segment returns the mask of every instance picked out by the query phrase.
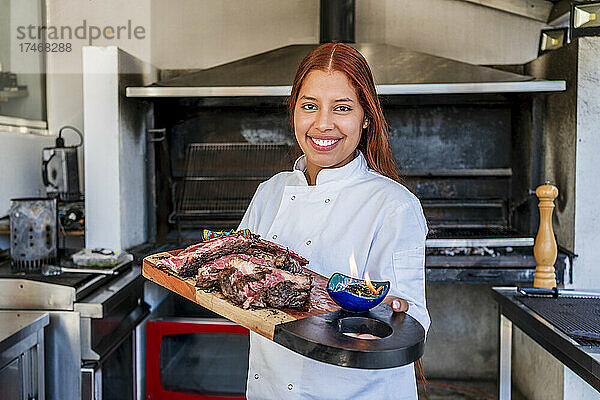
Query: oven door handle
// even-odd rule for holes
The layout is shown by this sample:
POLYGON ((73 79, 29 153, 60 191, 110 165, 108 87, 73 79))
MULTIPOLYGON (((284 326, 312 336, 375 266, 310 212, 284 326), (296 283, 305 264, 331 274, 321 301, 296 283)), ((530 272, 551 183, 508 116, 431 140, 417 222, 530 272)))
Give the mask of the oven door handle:
POLYGON ((104 336, 102 340, 94 347, 94 351, 100 355, 100 363, 114 351, 127 337, 150 313, 150 305, 142 301, 139 305, 135 308, 119 323, 117 327, 108 334, 104 336))

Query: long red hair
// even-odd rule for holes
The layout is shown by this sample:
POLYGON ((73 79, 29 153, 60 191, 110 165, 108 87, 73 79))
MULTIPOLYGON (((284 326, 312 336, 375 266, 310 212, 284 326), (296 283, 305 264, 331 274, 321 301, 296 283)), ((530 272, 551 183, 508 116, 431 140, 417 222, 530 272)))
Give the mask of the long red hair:
POLYGON ((312 50, 301 62, 295 76, 289 101, 289 111, 292 124, 294 120, 294 111, 303 81, 311 70, 320 70, 326 72, 338 71, 344 73, 355 88, 359 101, 365 113, 365 119, 369 121, 368 126, 363 129, 359 143, 357 147, 365 156, 368 166, 379 173, 396 181, 400 182, 389 140, 389 132, 376 91, 373 76, 366 60, 355 48, 343 43, 326 43, 312 50))

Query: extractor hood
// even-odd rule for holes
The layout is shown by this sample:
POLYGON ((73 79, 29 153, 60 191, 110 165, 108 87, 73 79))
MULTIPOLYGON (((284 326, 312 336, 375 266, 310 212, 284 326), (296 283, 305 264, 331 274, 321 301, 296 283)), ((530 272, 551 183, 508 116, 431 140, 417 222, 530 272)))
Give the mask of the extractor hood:
MULTIPOLYGON (((354 0, 321 0, 321 43, 335 41, 348 43, 359 51, 369 63, 380 95, 442 94, 524 92, 548 92, 565 90, 567 84, 562 80, 549 81, 535 79, 531 77, 443 58, 381 43, 353 43, 354 33, 354 0)), ((301 61, 317 44, 291 45, 207 69, 178 76, 172 79, 160 81, 146 87, 129 87, 126 91, 127 97, 208 97, 231 96, 288 96, 296 70, 301 61)))

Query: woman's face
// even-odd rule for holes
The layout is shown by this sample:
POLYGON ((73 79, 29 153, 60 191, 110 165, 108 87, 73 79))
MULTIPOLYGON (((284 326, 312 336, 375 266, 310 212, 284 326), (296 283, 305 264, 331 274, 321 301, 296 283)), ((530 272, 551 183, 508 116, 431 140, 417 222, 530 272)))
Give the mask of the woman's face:
POLYGON ((363 109, 359 103, 356 92, 346 75, 338 71, 331 73, 318 70, 313 70, 306 76, 300 89, 297 102, 294 109, 294 119, 295 135, 298 142, 307 159, 307 167, 309 171, 316 169, 316 173, 323 168, 340 167, 351 161, 361 138, 361 132, 365 125, 363 109))

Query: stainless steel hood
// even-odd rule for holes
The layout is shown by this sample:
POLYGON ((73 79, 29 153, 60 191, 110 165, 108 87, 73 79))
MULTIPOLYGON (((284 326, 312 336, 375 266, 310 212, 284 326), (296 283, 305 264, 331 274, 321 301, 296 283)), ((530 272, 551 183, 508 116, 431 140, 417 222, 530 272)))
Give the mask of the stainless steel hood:
MULTIPOLYGON (((438 94, 524 92, 548 92, 565 90, 566 84, 564 80, 547 81, 486 67, 479 66, 417 52, 385 44, 351 44, 366 58, 372 70, 379 95, 438 94)), ((291 91, 291 84, 300 60, 318 45, 291 45, 211 68, 179 76, 169 80, 160 81, 146 87, 128 87, 126 91, 127 97, 207 97, 230 96, 288 96, 291 91)))
MULTIPOLYGON (((547 81, 490 68, 469 64, 426 54, 386 44, 355 43, 355 0, 320 0, 320 42, 343 42, 352 45, 366 58, 372 70, 379 95, 442 94, 563 91, 566 87, 565 81, 547 81)), ((288 96, 296 70, 301 61, 318 44, 303 44, 284 47, 211 68, 179 76, 175 78, 161 81, 147 87, 129 87, 126 91, 127 97, 208 97, 231 96, 288 96)))

